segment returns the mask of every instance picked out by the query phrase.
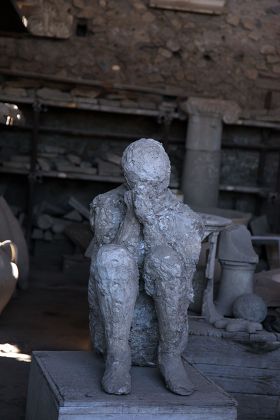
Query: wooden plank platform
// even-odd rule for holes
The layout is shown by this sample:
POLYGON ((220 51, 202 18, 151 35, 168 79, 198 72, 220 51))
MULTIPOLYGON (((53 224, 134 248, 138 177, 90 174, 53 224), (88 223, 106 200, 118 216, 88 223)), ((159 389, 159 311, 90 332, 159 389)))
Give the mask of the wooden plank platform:
POLYGON ((238 420, 265 420, 280 419, 280 349, 279 334, 265 331, 253 334, 243 332, 235 333, 229 333, 223 330, 219 330, 206 323, 203 319, 191 318, 190 323, 190 330, 189 343, 185 358, 203 373, 235 398, 238 402, 238 420))
POLYGON ((236 420, 236 401, 209 380, 196 369, 186 362, 186 368, 197 390, 191 396, 184 396, 176 395, 166 389, 157 368, 145 367, 132 367, 132 391, 130 395, 119 396, 106 394, 101 388, 100 384, 104 369, 104 361, 91 352, 79 351, 56 351, 34 352, 33 356, 29 383, 26 420, 104 420, 109 418, 113 420, 152 420, 156 419, 171 420, 236 420))

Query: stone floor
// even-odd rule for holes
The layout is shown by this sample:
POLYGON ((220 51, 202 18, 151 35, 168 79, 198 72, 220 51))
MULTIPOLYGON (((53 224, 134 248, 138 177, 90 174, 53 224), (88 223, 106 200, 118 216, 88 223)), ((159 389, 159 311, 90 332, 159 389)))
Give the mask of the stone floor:
POLYGON ((42 274, 39 270, 33 273, 30 284, 30 288, 26 291, 18 291, 0 316, 0 420, 20 420, 25 418, 25 406, 31 351, 36 350, 88 350, 90 346, 88 334, 88 318, 87 295, 85 287, 76 287, 72 284, 67 284, 67 280, 54 270, 42 274))

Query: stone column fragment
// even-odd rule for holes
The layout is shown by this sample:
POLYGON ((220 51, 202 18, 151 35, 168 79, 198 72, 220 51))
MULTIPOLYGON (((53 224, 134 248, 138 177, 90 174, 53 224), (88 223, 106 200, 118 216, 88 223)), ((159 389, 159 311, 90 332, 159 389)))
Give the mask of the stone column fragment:
POLYGON ((191 206, 202 207, 216 207, 218 203, 221 151, 222 129, 223 122, 232 123, 238 119, 240 111, 239 106, 233 102, 229 101, 199 98, 190 98, 181 106, 189 115, 186 143, 186 149, 182 184, 182 188, 184 196, 184 201, 191 206))

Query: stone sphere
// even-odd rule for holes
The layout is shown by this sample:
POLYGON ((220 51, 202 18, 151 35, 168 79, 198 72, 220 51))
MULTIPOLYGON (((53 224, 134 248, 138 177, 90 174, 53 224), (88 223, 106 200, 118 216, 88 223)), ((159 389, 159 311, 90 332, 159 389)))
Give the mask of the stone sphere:
POLYGON ((234 301, 233 306, 233 314, 235 318, 241 318, 249 321, 256 322, 262 322, 266 318, 267 314, 267 307, 265 303, 261 297, 255 294, 248 293, 250 294, 244 294, 240 296, 234 301))
POLYGON ((155 182, 153 183, 163 184, 164 187, 168 187, 170 176, 170 172, 171 170, 169 158, 160 142, 150 139, 139 139, 128 146, 125 150, 122 157, 122 166, 125 178, 128 184, 131 188, 140 183, 155 182))

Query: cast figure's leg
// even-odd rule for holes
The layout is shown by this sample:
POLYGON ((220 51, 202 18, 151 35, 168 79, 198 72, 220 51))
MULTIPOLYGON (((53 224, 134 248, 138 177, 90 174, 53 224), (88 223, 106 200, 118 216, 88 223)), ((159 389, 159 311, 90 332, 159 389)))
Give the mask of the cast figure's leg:
POLYGON ((106 367, 102 382, 102 386, 106 392, 116 394, 126 394, 130 392, 131 388, 131 378, 130 374, 131 364, 131 354, 128 342, 136 298, 138 293, 138 277, 139 277, 137 264, 127 249, 121 246, 111 244, 102 246, 99 250, 97 255, 95 272, 97 293, 105 330, 106 348, 106 367))
POLYGON ((99 306, 96 283, 95 274, 95 258, 93 258, 91 263, 89 280, 88 289, 89 316, 89 324, 91 340, 95 352, 100 353, 105 353, 106 349, 105 336, 104 331, 104 327, 102 317, 99 306))
POLYGON ((186 276, 193 276, 194 270, 191 266, 189 274, 173 249, 167 246, 159 246, 152 249, 150 254, 146 258, 144 270, 145 286, 147 293, 154 297, 159 326, 159 332, 160 338, 158 354, 159 367, 164 378, 168 388, 175 393, 182 395, 189 395, 195 390, 188 377, 187 373, 184 367, 181 355, 185 348, 187 343, 188 335, 187 311, 189 302, 188 297, 188 288, 190 277, 186 276))

